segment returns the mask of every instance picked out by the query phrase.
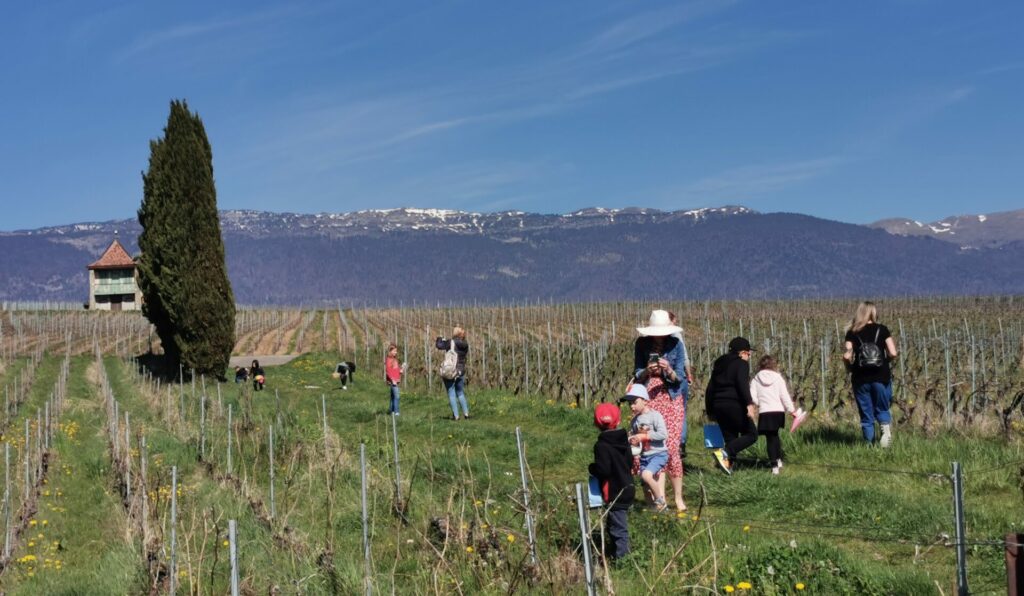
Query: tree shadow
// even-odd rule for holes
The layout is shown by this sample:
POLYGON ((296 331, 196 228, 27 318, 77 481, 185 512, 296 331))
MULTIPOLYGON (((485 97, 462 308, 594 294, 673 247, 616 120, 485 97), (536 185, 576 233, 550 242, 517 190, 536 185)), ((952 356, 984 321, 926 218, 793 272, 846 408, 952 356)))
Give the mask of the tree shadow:
POLYGON ((180 371, 177 363, 170 358, 163 354, 144 353, 134 358, 134 362, 137 368, 140 372, 147 372, 155 378, 165 382, 176 382, 180 380, 182 372, 186 380, 190 380, 190 376, 189 371, 180 371))
POLYGON ((830 426, 823 426, 821 427, 813 427, 800 432, 802 442, 807 443, 829 443, 847 445, 858 445, 865 442, 858 428, 849 430, 830 426))

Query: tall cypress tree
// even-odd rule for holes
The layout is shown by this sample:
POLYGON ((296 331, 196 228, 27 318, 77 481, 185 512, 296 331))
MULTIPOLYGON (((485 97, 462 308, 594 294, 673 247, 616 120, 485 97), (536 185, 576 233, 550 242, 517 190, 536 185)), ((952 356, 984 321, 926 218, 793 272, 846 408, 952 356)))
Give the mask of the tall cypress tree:
POLYGON ((234 343, 235 309, 234 296, 227 276, 224 247, 219 224, 212 163, 212 152, 201 118, 189 110, 185 101, 172 101, 163 137, 152 141, 148 172, 143 173, 144 194, 138 217, 143 230, 138 241, 142 254, 138 260, 139 280, 144 299, 143 312, 157 330, 170 369, 176 373, 179 364, 198 373, 223 378, 234 343))

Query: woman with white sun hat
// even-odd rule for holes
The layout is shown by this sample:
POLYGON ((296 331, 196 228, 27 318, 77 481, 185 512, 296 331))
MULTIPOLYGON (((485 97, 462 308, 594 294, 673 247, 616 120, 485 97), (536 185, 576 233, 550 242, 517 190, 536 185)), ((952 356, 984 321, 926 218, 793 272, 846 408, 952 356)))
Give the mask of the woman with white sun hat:
POLYGON ((681 333, 682 328, 672 323, 668 312, 664 310, 653 310, 647 325, 636 328, 639 334, 634 347, 634 367, 633 374, 636 381, 644 384, 651 398, 650 407, 660 413, 666 422, 668 437, 665 443, 669 448, 669 462, 665 468, 672 483, 677 511, 686 511, 682 486, 683 466, 679 447, 685 420, 685 396, 688 386, 684 368, 685 356, 682 342, 675 334, 681 333))

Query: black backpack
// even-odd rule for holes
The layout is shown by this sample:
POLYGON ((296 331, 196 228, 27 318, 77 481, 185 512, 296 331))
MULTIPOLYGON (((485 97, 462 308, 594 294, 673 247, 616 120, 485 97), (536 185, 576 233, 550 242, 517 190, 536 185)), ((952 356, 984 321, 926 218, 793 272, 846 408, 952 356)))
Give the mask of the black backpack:
POLYGON ((864 342, 858 335, 857 337, 860 343, 856 351, 856 363, 859 368, 864 369, 877 369, 882 367, 885 361, 884 353, 881 347, 877 344, 881 328, 877 328, 874 340, 873 342, 864 342))

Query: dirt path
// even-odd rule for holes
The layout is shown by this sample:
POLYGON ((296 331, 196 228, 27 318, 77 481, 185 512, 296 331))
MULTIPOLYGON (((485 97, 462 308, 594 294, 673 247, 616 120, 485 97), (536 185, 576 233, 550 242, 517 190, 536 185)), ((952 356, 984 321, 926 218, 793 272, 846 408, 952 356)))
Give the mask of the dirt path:
POLYGON ((230 367, 241 366, 248 367, 254 359, 259 361, 262 366, 274 366, 287 364, 300 354, 291 354, 287 355, 239 355, 230 357, 230 367))

